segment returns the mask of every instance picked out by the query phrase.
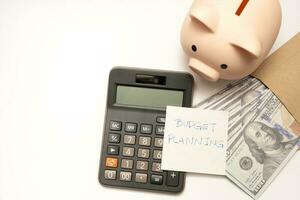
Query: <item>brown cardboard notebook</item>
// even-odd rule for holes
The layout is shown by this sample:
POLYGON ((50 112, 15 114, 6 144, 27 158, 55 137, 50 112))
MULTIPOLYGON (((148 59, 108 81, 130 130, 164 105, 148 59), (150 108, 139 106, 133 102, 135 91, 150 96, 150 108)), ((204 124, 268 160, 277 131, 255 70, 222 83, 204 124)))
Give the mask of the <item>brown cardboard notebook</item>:
POLYGON ((268 58, 264 62, 252 75, 263 82, 267 86, 273 91, 286 107, 293 116, 294 116, 298 123, 300 123, 300 33, 299 33, 291 39, 268 58))

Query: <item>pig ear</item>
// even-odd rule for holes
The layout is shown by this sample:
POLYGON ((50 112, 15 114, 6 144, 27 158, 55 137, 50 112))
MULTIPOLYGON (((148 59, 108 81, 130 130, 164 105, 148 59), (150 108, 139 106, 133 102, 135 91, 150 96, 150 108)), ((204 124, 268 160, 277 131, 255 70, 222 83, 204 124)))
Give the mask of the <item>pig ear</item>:
POLYGON ((213 8, 206 6, 200 6, 202 7, 193 8, 190 10, 190 14, 189 14, 191 19, 201 23, 203 26, 211 32, 214 32, 216 29, 218 21, 218 17, 217 13, 213 8))
POLYGON ((235 47, 245 50, 248 54, 249 53, 256 58, 259 58, 262 52, 262 47, 261 43, 257 38, 253 37, 245 37, 241 36, 243 37, 236 37, 229 43, 235 47))

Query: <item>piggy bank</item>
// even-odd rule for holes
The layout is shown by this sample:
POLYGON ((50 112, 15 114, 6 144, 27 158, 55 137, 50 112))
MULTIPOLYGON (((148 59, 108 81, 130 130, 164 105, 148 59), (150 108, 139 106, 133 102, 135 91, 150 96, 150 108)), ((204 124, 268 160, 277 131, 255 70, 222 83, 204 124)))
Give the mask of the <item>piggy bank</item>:
POLYGON ((184 22, 181 33, 181 43, 184 50, 189 58, 189 66, 193 71, 209 80, 214 81, 220 79, 234 80, 242 78, 252 73, 262 62, 269 52, 278 34, 281 23, 281 8, 278 0, 194 0, 190 10, 184 22))

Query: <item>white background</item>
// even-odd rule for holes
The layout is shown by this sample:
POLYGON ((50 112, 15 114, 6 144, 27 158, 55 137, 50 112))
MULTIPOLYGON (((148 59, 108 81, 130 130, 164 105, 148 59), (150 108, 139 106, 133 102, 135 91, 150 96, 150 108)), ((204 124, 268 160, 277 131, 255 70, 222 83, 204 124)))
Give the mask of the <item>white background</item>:
MULTIPOLYGON (((185 189, 180 195, 174 195, 122 189, 114 189, 101 186, 97 179, 103 123, 105 109, 107 81, 109 70, 116 65, 166 69, 186 71, 186 59, 179 43, 179 33, 183 19, 192 1, 188 0, 68 0, 19 0, 0 0, 0 200, 37 200, 70 199, 74 200, 87 199, 120 199, 124 200, 157 199, 251 199, 226 178, 205 175, 187 174, 185 189)), ((300 153, 296 155, 261 198, 266 200, 299 199, 300 153)), ((300 0, 281 1, 283 12, 283 26, 272 52, 300 30, 300 0)), ((194 102, 199 101, 225 82, 212 83, 196 78, 194 102)))

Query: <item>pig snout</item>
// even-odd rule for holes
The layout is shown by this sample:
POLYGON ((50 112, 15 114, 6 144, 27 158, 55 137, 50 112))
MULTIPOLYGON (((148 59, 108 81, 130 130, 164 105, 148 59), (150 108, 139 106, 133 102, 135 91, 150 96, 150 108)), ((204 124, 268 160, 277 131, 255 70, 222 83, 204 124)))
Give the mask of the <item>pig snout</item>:
POLYGON ((194 72, 203 77, 211 81, 215 81, 219 80, 220 76, 220 73, 218 71, 204 63, 199 60, 194 58, 190 58, 189 62, 189 66, 194 72))

